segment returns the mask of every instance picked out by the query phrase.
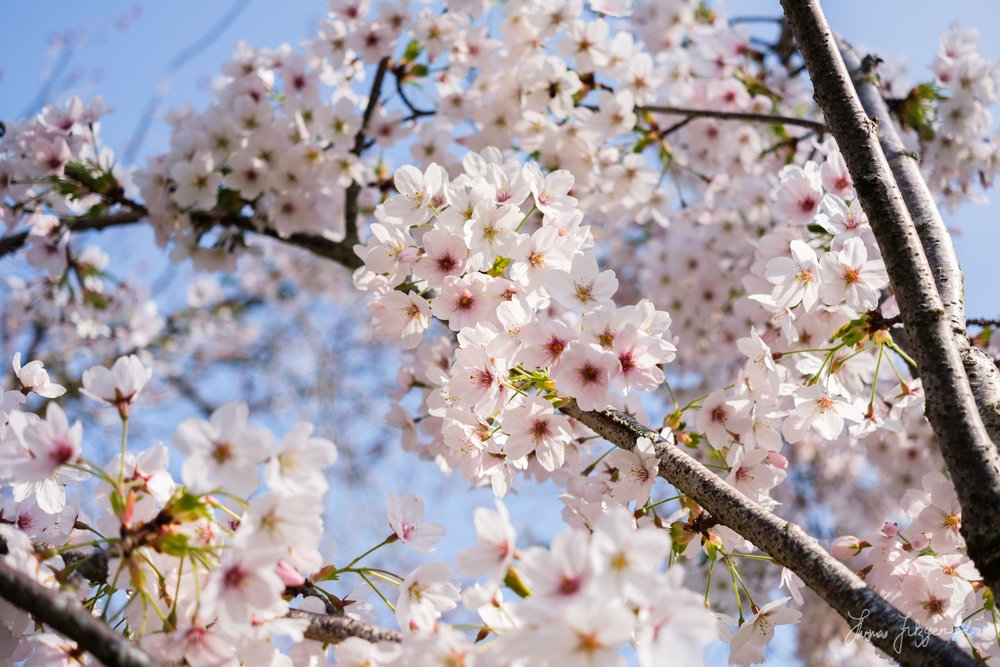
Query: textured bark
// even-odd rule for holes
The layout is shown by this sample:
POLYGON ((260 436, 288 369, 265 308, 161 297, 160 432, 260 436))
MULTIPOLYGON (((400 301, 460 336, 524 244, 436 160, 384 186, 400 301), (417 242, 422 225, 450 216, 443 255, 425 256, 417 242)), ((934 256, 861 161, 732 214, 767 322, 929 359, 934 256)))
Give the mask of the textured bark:
POLYGON ((64 593, 46 588, 26 575, 12 568, 0 559, 0 597, 11 603, 75 642, 79 648, 90 653, 108 667, 148 667, 158 664, 132 642, 113 630, 82 607, 76 599, 64 593))
POLYGON ((925 667, 976 665, 976 661, 956 644, 946 642, 928 633, 870 588, 845 565, 834 558, 798 526, 779 517, 752 501, 678 447, 670 444, 626 414, 612 410, 585 412, 573 402, 561 409, 610 442, 623 449, 632 450, 639 436, 653 440, 659 459, 659 476, 695 501, 720 523, 736 531, 801 578, 806 585, 826 601, 852 628, 857 627, 867 633, 860 635, 903 665, 925 667))
POLYGON ((851 47, 838 37, 838 45, 866 114, 877 120, 879 141, 924 250, 943 306, 950 319, 952 331, 982 419, 994 444, 1000 443, 1000 371, 983 350, 971 344, 967 332, 963 276, 951 238, 934 199, 920 171, 917 156, 905 148, 881 91, 872 59, 861 60, 851 47))
POLYGON ((372 643, 376 643, 384 641, 397 643, 402 641, 402 633, 367 624, 348 617, 327 615, 300 610, 291 610, 288 614, 288 618, 308 620, 309 624, 303 635, 308 639, 330 644, 336 644, 350 637, 357 637, 372 643))
POLYGON ((969 554, 987 584, 994 592, 1000 589, 1000 459, 981 419, 953 331, 951 320, 941 300, 927 258, 878 139, 878 124, 865 114, 823 12, 816 0, 781 0, 813 83, 815 98, 842 153, 884 259, 905 328, 909 334, 926 397, 926 414, 936 435, 962 507, 962 532, 969 554))

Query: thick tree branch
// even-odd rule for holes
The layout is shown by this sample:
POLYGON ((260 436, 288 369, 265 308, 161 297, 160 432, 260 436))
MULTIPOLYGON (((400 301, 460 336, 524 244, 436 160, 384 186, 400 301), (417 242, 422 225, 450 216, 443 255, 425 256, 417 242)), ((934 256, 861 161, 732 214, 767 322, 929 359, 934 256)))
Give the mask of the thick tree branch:
POLYGON ((861 624, 873 644, 904 665, 934 667, 976 665, 975 660, 956 645, 944 641, 922 629, 868 586, 845 565, 835 559, 797 525, 780 518, 749 499, 679 448, 669 443, 628 415, 612 410, 585 412, 574 403, 562 407, 563 412, 583 423, 605 439, 623 449, 632 450, 639 436, 652 439, 659 457, 659 476, 698 503, 720 523, 736 531, 797 575, 835 610, 852 628, 861 624))
POLYGON ((920 170, 917 156, 905 148, 881 91, 875 69, 876 59, 869 57, 861 61, 853 49, 838 37, 837 42, 865 112, 878 123, 878 138, 904 202, 917 232, 945 310, 951 321, 953 335, 981 415, 991 439, 995 444, 1000 443, 1000 372, 983 350, 972 345, 966 331, 964 281, 951 238, 934 199, 920 170))
POLYGON ((23 573, 12 568, 0 559, 0 596, 12 604, 29 613, 36 619, 76 642, 78 647, 90 653, 108 667, 149 667, 156 664, 149 656, 130 641, 84 609, 75 598, 62 592, 46 588, 23 573))
POLYGON ((348 617, 327 615, 300 610, 289 610, 288 618, 308 620, 309 624, 303 635, 308 639, 330 644, 336 644, 350 637, 358 637, 372 643, 376 643, 384 641, 397 643, 402 641, 402 633, 367 624, 348 617))
POLYGON ((926 414, 936 435, 962 507, 962 532, 969 554, 991 591, 1000 591, 1000 519, 996 513, 1000 503, 1000 458, 981 419, 954 335, 952 321, 941 300, 919 238, 878 141, 878 125, 866 116, 821 8, 816 0, 781 0, 813 82, 815 98, 848 166, 860 201, 879 245, 914 353, 926 396, 926 414))
POLYGON ((779 115, 724 111, 704 109, 695 109, 669 106, 647 105, 635 107, 637 112, 649 112, 685 116, 691 118, 701 117, 761 124, 782 125, 792 125, 808 128, 824 134, 828 129, 822 122, 801 118, 779 115))

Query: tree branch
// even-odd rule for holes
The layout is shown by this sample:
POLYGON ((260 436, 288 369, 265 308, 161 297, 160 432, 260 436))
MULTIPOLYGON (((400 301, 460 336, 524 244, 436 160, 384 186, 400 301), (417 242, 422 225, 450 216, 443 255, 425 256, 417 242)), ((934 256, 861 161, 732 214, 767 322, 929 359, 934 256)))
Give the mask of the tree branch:
MULTIPOLYGON (((367 129, 379 99, 384 79, 389 63, 389 57, 385 57, 378 63, 367 105, 362 118, 362 123, 355 137, 354 145, 351 151, 355 156, 360 157, 365 149, 367 129)), ((359 240, 357 223, 358 215, 358 199, 361 189, 361 185, 353 181, 347 189, 345 200, 345 237, 343 243, 349 251, 359 240)))
POLYGON ((659 460, 659 476, 698 503, 720 523, 736 531, 797 575, 854 628, 863 623, 864 635, 877 647, 904 665, 935 667, 976 665, 975 660, 954 644, 946 642, 917 625, 872 589, 844 564, 835 559, 797 525, 780 518, 749 499, 679 448, 669 443, 628 415, 612 410, 585 412, 574 402, 561 408, 563 412, 583 423, 614 445, 632 451, 638 438, 646 437, 653 441, 659 460))
POLYGON ((823 133, 828 132, 825 123, 808 119, 787 116, 744 112, 735 112, 704 109, 696 109, 668 106, 646 105, 636 107, 636 112, 647 112, 686 116, 690 118, 704 117, 730 121, 740 121, 760 124, 789 125, 804 127, 823 133))
POLYGON ((319 614, 303 610, 293 609, 288 612, 288 617, 292 619, 304 619, 310 622, 304 634, 305 638, 329 644, 336 644, 350 637, 358 637, 372 643, 385 641, 398 643, 402 641, 402 633, 367 624, 348 617, 319 614))
POLYGON ((76 642, 78 647, 90 653, 108 667, 150 667, 156 664, 150 657, 122 635, 114 631, 106 624, 93 616, 70 595, 45 587, 24 574, 12 568, 0 558, 0 595, 4 599, 76 642))
MULTIPOLYGON (((112 227, 133 224, 142 220, 146 217, 146 212, 144 208, 140 210, 134 210, 126 209, 104 216, 93 218, 76 218, 70 227, 71 231, 97 231, 112 227)), ((27 231, 0 238, 0 258, 21 248, 28 240, 30 233, 27 231)))
POLYGON ((879 142, 917 232, 945 310, 951 321, 952 333, 970 383, 980 415, 994 444, 1000 443, 1000 372, 983 350, 972 345, 967 334, 963 276, 951 238, 934 199, 919 168, 918 156, 905 148, 881 91, 875 69, 877 59, 868 57, 861 61, 851 47, 841 38, 836 37, 838 46, 866 114, 877 121, 879 142))
POLYGON ((877 125, 866 116, 821 8, 816 0, 781 0, 813 83, 815 98, 842 153, 884 259, 905 327, 910 338, 926 396, 925 412, 933 428, 959 498, 963 513, 961 530, 969 555, 991 590, 1000 592, 1000 522, 996 511, 1000 504, 1000 458, 979 414, 954 334, 952 322, 943 304, 916 231, 879 143, 877 125))

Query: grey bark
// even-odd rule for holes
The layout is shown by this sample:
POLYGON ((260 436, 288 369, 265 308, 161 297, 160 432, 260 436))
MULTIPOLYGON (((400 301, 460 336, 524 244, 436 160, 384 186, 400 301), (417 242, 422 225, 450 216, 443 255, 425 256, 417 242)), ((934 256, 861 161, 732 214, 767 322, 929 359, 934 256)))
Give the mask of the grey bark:
POLYGON ((47 588, 32 579, 25 574, 14 569, 0 559, 0 594, 6 600, 75 642, 79 648, 88 652, 108 667, 149 667, 158 664, 132 642, 92 615, 80 605, 78 600, 67 594, 47 588))
POLYGON ((968 553, 991 590, 1000 590, 1000 520, 996 509, 1000 507, 1000 459, 981 418, 952 328, 952 321, 938 293, 933 274, 912 221, 878 140, 878 124, 869 118, 862 107, 825 16, 816 0, 781 0, 814 86, 814 96, 842 153, 884 259, 902 319, 912 345, 926 397, 925 410, 954 483, 962 509, 962 531, 968 553))

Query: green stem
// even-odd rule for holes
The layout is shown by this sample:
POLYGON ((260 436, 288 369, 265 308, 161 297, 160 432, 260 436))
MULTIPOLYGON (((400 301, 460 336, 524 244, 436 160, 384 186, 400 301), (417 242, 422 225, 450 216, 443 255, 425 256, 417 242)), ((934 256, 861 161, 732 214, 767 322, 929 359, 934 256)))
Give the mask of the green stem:
POLYGON ((353 567, 358 562, 375 551, 389 543, 397 541, 398 537, 395 533, 393 533, 381 542, 360 555, 350 562, 342 571, 346 571, 353 567))

